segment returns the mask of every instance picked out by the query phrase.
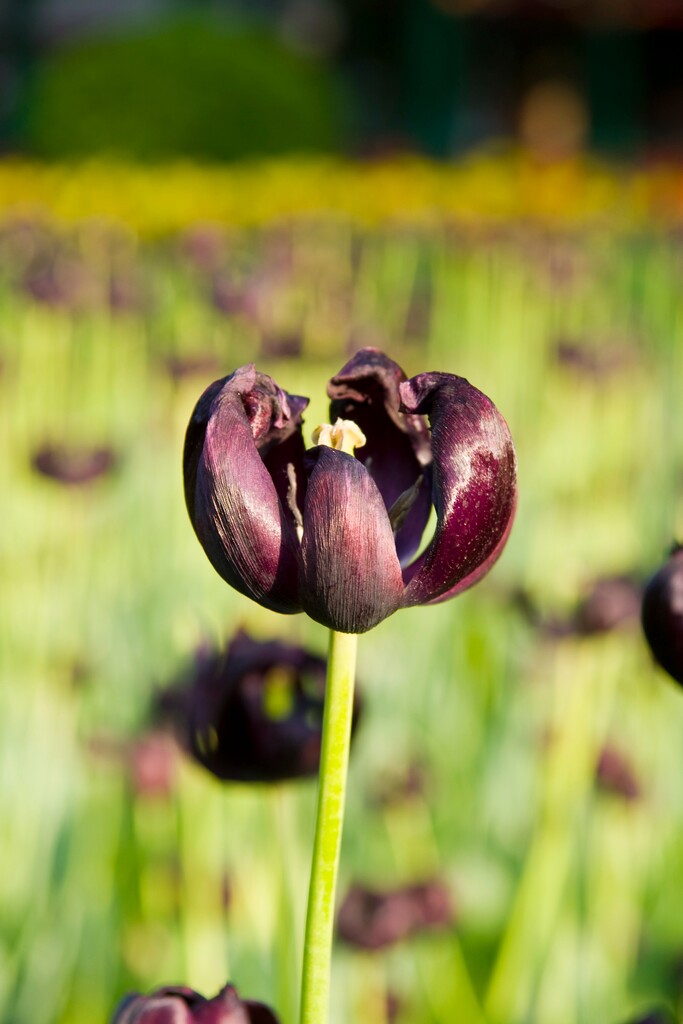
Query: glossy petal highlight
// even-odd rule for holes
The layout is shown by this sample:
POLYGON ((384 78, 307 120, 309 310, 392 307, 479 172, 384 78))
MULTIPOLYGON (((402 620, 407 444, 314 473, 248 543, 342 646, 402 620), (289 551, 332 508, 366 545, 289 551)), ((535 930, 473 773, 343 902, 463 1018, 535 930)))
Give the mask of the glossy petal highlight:
POLYGON ((443 373, 424 373, 399 386, 403 405, 408 412, 427 414, 430 420, 433 463, 433 500, 437 515, 435 534, 428 548, 404 573, 406 588, 403 606, 437 602, 451 597, 475 583, 488 571, 500 554, 510 531, 516 504, 516 456, 506 422, 490 400, 463 378, 443 373))

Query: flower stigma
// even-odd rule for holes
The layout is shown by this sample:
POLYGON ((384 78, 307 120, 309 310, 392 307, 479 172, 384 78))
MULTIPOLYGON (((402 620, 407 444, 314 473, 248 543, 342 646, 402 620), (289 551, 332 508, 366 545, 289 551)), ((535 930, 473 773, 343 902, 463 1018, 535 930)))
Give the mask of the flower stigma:
POLYGON ((355 454, 355 449, 366 445, 366 437, 354 421, 338 418, 333 425, 325 423, 315 428, 312 434, 313 445, 324 445, 352 456, 355 454))

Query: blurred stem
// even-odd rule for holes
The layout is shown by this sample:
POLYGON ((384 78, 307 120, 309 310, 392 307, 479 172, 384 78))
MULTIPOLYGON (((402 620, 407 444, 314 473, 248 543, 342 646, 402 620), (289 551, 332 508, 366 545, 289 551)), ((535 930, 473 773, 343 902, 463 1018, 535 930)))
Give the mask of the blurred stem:
POLYGON ((484 1005, 486 1015, 493 1024, 503 1024, 510 1020, 527 1019, 560 911, 575 854, 574 841, 579 813, 591 794, 598 753, 603 741, 615 685, 622 668, 619 648, 615 648, 616 660, 603 660, 600 683, 591 672, 591 654, 586 646, 579 646, 573 658, 566 658, 557 664, 555 721, 551 732, 554 738, 543 769, 543 801, 538 831, 533 840, 491 977, 484 1005))
POLYGON ((290 873, 290 861, 293 855, 291 811, 291 793, 286 786, 279 785, 272 788, 272 807, 275 820, 275 832, 280 852, 280 865, 278 901, 276 954, 277 960, 277 1004, 280 1016, 285 1023, 294 1021, 298 994, 296 986, 297 969, 299 961, 299 951, 293 937, 297 932, 297 915, 290 873))
POLYGON ((341 842, 352 715, 357 641, 357 636, 331 631, 328 662, 321 749, 316 827, 309 892, 304 948, 300 1024, 325 1024, 328 1015, 331 960, 336 882, 341 842))

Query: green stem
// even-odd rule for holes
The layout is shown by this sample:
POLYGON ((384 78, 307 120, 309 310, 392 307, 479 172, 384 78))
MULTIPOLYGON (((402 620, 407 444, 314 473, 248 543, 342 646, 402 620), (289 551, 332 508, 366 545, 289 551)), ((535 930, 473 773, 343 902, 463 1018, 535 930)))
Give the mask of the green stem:
POLYGON ((300 1024, 327 1024, 336 881, 341 842, 352 714, 357 640, 357 635, 331 632, 322 736, 316 828, 309 890, 303 962, 300 1024))

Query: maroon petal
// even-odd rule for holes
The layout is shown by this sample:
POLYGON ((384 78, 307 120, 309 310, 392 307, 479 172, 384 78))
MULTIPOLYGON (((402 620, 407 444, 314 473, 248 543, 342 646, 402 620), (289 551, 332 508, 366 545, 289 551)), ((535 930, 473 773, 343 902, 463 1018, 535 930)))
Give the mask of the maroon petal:
POLYGON ((432 541, 426 550, 404 573, 406 587, 403 606, 436 602, 451 597, 472 585, 489 570, 501 553, 511 528, 516 502, 516 455, 506 422, 490 400, 463 378, 443 373, 423 373, 400 385, 401 398, 408 413, 425 413, 430 417, 433 464, 433 499, 437 515, 437 525, 432 541))
POLYGON ((407 379, 400 366, 376 348, 366 347, 357 352, 328 385, 328 394, 331 398, 330 423, 339 418, 355 421, 366 436, 366 444, 356 452, 358 460, 363 463, 377 485, 388 509, 419 480, 424 480, 412 505, 396 534, 396 546, 400 562, 404 565, 417 550, 431 511, 431 497, 426 468, 431 461, 429 432, 423 417, 402 412, 399 385, 407 379))
POLYGON ((313 466, 309 479, 304 511, 304 528, 301 549, 301 569, 300 592, 304 609, 313 619, 337 631, 349 633, 362 633, 375 626, 399 607, 403 588, 400 566, 397 558, 392 530, 381 494, 365 468, 356 458, 322 445, 309 452, 313 466))
POLYGON ((231 586, 268 608, 281 612, 300 611, 297 589, 297 544, 294 517, 287 505, 287 463, 299 464, 299 477, 303 480, 303 442, 301 438, 301 413, 308 400, 283 393, 271 378, 248 366, 209 387, 198 402, 187 430, 184 454, 185 495, 189 514, 199 539, 215 569, 231 586), (287 458, 284 462, 277 452, 286 447, 287 458))

